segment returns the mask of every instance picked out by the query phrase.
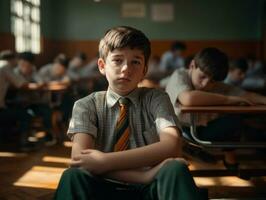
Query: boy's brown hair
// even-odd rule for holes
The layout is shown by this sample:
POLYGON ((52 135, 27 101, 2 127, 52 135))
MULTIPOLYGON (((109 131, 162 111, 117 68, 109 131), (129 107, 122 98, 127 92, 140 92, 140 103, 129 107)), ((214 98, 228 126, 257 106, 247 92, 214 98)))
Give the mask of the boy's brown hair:
POLYGON ((148 62, 151 52, 150 42, 143 32, 134 28, 126 26, 120 26, 109 29, 104 36, 101 40, 99 46, 99 57, 105 60, 109 52, 112 52, 113 50, 127 47, 132 49, 136 48, 142 51, 145 59, 145 69, 147 72, 147 68, 148 62))
POLYGON ((197 66, 200 70, 205 73, 212 78, 212 80, 216 81, 220 81, 224 80, 227 75, 229 67, 228 59, 227 55, 218 49, 216 48, 205 48, 196 54, 194 58, 196 68, 197 66))

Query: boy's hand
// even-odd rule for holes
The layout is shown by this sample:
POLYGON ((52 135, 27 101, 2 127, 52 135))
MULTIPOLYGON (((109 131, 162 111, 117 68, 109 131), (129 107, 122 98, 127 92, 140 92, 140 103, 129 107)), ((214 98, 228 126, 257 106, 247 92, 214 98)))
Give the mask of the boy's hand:
POLYGON ((82 150, 80 155, 75 156, 71 162, 70 161, 70 166, 73 167, 79 167, 87 170, 94 174, 101 174, 105 172, 106 172, 105 153, 102 152, 97 150, 91 149, 85 149, 87 150, 82 150))

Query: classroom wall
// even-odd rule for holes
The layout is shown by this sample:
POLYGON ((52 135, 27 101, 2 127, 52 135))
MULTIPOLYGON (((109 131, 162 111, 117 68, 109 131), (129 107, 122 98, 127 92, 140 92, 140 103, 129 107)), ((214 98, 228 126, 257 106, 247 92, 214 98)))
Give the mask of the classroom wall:
POLYGON ((14 37, 10 34, 11 30, 10 32, 10 0, 1 0, 0 3, 0 50, 5 49, 12 49, 14 50, 15 45, 14 41, 14 37))
MULTIPOLYGON (((96 3, 92 0, 58 0, 53 2, 52 11, 43 8, 43 17, 48 16, 53 19, 50 27, 46 27, 43 31, 44 36, 55 39, 84 40, 90 40, 99 39, 103 34, 105 30, 113 26, 120 25, 129 25, 134 26, 144 31, 150 39, 170 40, 168 39, 190 40, 257 40, 261 38, 261 27, 260 20, 262 16, 262 12, 260 8, 262 0, 224 0, 220 1, 210 0, 202 0, 198 1, 192 0, 174 0, 160 1, 156 0, 136 1, 134 2, 145 2, 146 8, 146 16, 142 18, 121 18, 121 4, 126 1, 118 0, 103 0, 99 3, 96 3), (155 22, 151 20, 150 8, 155 2, 159 3, 166 2, 171 2, 175 10, 175 20, 168 22, 155 22)), ((48 4, 53 0, 42 1, 43 5, 48 4)))
MULTIPOLYGON (((45 49, 52 49, 64 50, 67 54, 72 55, 77 51, 81 50, 92 56, 96 55, 97 51, 98 40, 108 28, 118 25, 127 25, 134 26, 142 30, 152 40, 152 51, 154 55, 161 55, 164 51, 168 50, 171 44, 175 40, 180 40, 185 42, 188 47, 186 54, 189 55, 196 53, 199 49, 209 46, 215 46, 222 49, 232 57, 238 57, 250 54, 254 54, 258 57, 262 57, 262 39, 261 20, 263 12, 262 7, 264 0, 225 0, 221 1, 205 0, 197 1, 189 0, 167 1, 145 1, 146 9, 146 16, 143 18, 121 18, 121 8, 122 0, 104 1, 97 3, 86 0, 57 0, 50 8, 43 10, 43 15, 48 16, 53 19, 48 24, 43 32, 47 44, 45 49), (150 6, 154 3, 169 2, 173 3, 175 10, 175 20, 170 22, 155 22, 151 20, 150 6)), ((43 4, 49 4, 51 0, 46 0, 43 4)))
MULTIPOLYGON (((70 56, 80 49, 91 57, 97 54, 97 47, 99 39, 103 34, 107 28, 118 25, 127 25, 134 26, 142 30, 151 39, 153 54, 160 55, 169 48, 170 44, 175 40, 180 40, 185 42, 188 47, 186 54, 190 55, 207 46, 215 46, 222 49, 232 57, 244 56, 248 54, 254 54, 258 57, 262 57, 264 44, 262 41, 265 37, 262 29, 264 20, 263 10, 264 0, 224 0, 220 1, 208 0, 192 1, 194 0, 156 0, 136 1, 139 2, 145 2, 146 8, 146 16, 143 18, 121 18, 121 8, 122 0, 103 0, 99 3, 96 3, 91 0, 41 0, 41 12, 42 52, 40 62, 44 62, 51 59, 59 52, 65 52, 70 56), (175 11, 175 17, 174 21, 168 22, 155 22, 151 20, 150 6, 154 3, 161 3, 163 2, 169 2, 173 3, 175 11)), ((11 44, 14 48, 14 37, 10 34, 9 19, 9 0, 0 0, 0 20, 1 24, 0 33, 0 42, 8 38, 5 47, 11 44)), ((0 49, 4 49, 1 44, 0 49)))

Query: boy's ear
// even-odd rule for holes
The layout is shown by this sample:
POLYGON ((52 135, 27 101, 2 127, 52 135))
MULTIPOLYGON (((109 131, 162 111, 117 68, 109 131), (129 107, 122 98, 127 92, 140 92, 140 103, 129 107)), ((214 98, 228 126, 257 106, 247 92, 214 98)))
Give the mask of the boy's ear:
POLYGON ((104 59, 100 58, 98 60, 98 68, 101 74, 104 75, 105 75, 105 63, 104 59))
POLYGON ((193 69, 194 68, 195 69, 196 68, 195 61, 194 59, 190 62, 189 69, 193 69))
POLYGON ((143 76, 145 76, 147 74, 148 70, 148 66, 145 66, 143 72, 143 76))

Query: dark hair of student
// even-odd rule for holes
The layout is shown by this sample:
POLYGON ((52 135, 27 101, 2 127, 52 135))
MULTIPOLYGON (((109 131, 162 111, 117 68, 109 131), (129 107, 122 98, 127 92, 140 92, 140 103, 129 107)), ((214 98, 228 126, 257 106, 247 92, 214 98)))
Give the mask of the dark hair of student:
POLYGON ((32 63, 33 63, 35 59, 35 55, 31 52, 25 51, 27 52, 23 52, 18 55, 18 58, 29 62, 32 63))
POLYGON ((179 50, 183 51, 186 50, 186 45, 182 42, 177 41, 173 43, 171 47, 171 51, 175 51, 179 50))
POLYGON ((230 62, 230 69, 239 69, 243 72, 245 73, 248 69, 248 64, 245 58, 241 58, 234 60, 230 62))
POLYGON ((12 52, 14 51, 8 50, 4 50, 0 52, 0 60, 8 60, 6 61, 13 59, 15 59, 17 57, 16 53, 12 52))
POLYGON ((194 58, 194 55, 191 55, 185 58, 185 62, 184 65, 186 69, 189 69, 189 67, 191 63, 191 62, 194 58))
POLYGON ((119 26, 110 29, 106 32, 104 37, 101 40, 99 46, 99 57, 105 60, 109 52, 112 52, 113 50, 127 47, 133 49, 138 49, 142 51, 145 59, 145 66, 147 66, 148 62, 151 52, 150 42, 143 32, 134 28, 126 26, 119 26))
POLYGON ((229 67, 227 55, 218 49, 217 48, 209 47, 211 48, 206 48, 202 50, 196 54, 194 59, 196 68, 197 67, 199 67, 199 69, 211 77, 212 79, 216 81, 220 81, 224 80, 228 72, 229 67))
POLYGON ((82 52, 77 52, 79 53, 75 53, 77 54, 74 56, 79 58, 83 61, 85 61, 87 58, 86 54, 82 52))
POLYGON ((66 68, 67 68, 69 63, 69 59, 61 57, 60 57, 56 59, 55 59, 54 63, 58 63, 66 68))

